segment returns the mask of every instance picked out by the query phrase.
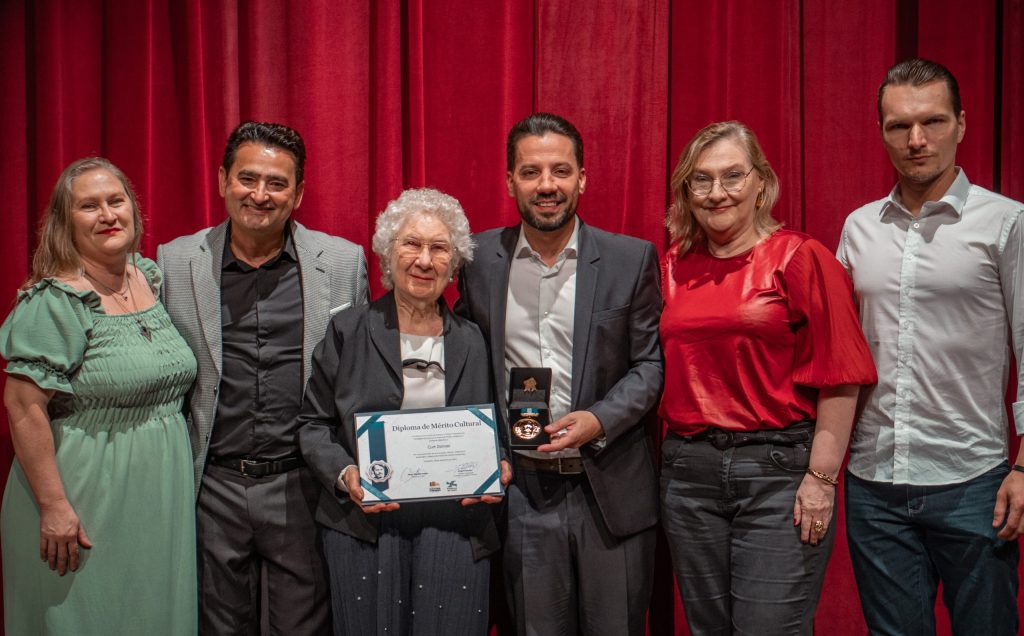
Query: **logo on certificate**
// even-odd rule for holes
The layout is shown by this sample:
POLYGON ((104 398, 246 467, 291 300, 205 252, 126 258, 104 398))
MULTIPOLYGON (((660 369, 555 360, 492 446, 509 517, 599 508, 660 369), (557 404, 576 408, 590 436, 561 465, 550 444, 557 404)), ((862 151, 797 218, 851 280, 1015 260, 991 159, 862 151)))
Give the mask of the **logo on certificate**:
POLYGON ((386 462, 382 460, 378 460, 370 463, 366 470, 366 475, 369 480, 374 483, 383 483, 388 481, 391 477, 393 473, 392 467, 386 462))

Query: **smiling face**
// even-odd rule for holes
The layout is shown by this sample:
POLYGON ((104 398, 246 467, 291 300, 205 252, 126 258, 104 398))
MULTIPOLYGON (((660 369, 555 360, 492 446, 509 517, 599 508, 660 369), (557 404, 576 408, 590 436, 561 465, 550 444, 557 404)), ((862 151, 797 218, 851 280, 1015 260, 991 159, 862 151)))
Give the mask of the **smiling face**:
POLYGON ((295 159, 287 150, 246 141, 238 147, 234 163, 228 172, 222 166, 219 171, 219 188, 231 220, 232 232, 244 234, 257 238, 263 238, 281 235, 293 210, 300 206, 304 184, 296 184, 295 159))
POLYGON ((952 99, 947 84, 941 80, 917 86, 909 85, 894 85, 886 87, 881 100, 881 133, 887 152, 902 181, 925 187, 939 182, 952 181, 955 176, 955 161, 957 146, 963 138, 965 130, 965 114, 953 112, 952 99))
POLYGON ((543 232, 554 232, 566 226, 574 218, 579 196, 585 190, 586 178, 585 171, 578 166, 572 142, 568 137, 554 133, 548 133, 542 136, 531 135, 521 138, 516 145, 515 166, 506 174, 509 195, 515 199, 522 219, 528 226, 543 232))
POLYGON ((733 245, 741 248, 755 244, 759 238, 754 222, 757 195, 763 186, 763 180, 756 170, 751 170, 752 163, 742 144, 735 138, 727 137, 707 147, 698 157, 688 181, 703 179, 715 180, 709 193, 705 196, 698 196, 689 191, 688 198, 695 219, 707 237, 711 246, 733 245), (721 185, 720 180, 728 175, 749 173, 738 192, 728 192, 721 185))
POLYGON ((418 212, 410 215, 395 235, 395 243, 390 260, 394 293, 399 301, 412 304, 434 303, 440 297, 451 278, 451 266, 452 244, 449 230, 441 221, 429 214, 418 212))
POLYGON ((106 169, 94 169, 83 173, 74 179, 71 185, 71 214, 74 231, 74 243, 83 261, 112 261, 123 260, 133 244, 135 233, 133 206, 120 180, 106 169))

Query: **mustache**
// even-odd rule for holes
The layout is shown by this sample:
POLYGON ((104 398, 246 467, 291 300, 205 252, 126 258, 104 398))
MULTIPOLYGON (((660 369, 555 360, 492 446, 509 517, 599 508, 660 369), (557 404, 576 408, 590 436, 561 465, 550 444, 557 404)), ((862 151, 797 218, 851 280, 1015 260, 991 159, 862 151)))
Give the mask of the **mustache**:
POLYGON ((566 196, 556 193, 550 194, 538 194, 531 197, 529 201, 532 205, 541 202, 548 202, 563 203, 567 200, 566 196))

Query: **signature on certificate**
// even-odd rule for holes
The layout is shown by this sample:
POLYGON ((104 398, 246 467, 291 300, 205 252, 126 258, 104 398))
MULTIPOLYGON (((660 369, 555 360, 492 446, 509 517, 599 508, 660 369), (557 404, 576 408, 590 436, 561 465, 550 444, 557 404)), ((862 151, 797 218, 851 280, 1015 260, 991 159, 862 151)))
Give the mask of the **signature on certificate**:
POLYGON ((400 479, 401 483, 405 483, 413 479, 426 477, 427 473, 423 468, 418 467, 416 468, 403 470, 400 479))

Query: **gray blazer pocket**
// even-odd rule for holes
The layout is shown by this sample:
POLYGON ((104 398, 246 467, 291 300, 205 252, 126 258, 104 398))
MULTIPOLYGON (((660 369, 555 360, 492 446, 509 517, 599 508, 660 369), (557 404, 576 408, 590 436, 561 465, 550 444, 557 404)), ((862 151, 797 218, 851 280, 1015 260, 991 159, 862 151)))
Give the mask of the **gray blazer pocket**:
POLYGON ((338 313, 352 306, 352 302, 346 302, 334 308, 330 309, 329 314, 332 317, 338 313))

